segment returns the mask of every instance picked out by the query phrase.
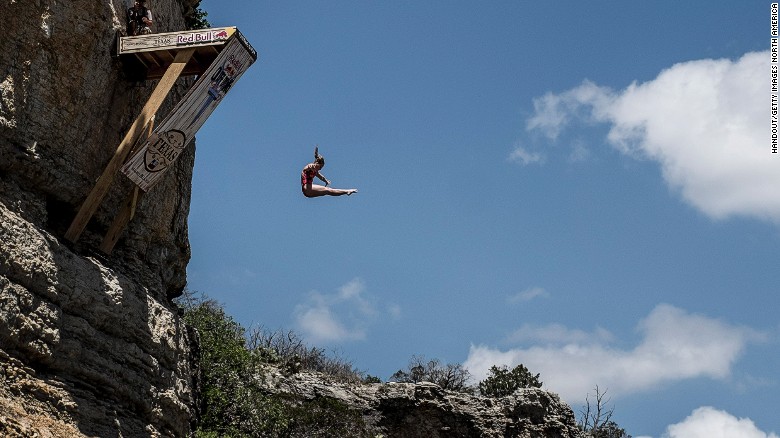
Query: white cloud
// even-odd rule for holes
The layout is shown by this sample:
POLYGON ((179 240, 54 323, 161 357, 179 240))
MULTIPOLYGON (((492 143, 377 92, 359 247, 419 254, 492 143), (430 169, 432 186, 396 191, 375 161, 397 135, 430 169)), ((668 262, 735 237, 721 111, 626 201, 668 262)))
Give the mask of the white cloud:
POLYGON ((726 412, 710 407, 701 407, 696 410, 682 422, 669 426, 663 436, 665 438, 780 438, 774 433, 762 432, 749 418, 738 418, 726 412))
POLYGON ((569 154, 568 161, 571 163, 583 162, 588 160, 591 154, 590 150, 587 147, 582 141, 577 141, 573 143, 571 153, 569 154))
POLYGON ((514 343, 536 342, 546 344, 568 344, 572 343, 587 344, 596 344, 611 341, 614 337, 610 332, 602 328, 597 328, 594 333, 590 333, 580 330, 571 330, 560 324, 552 324, 540 327, 536 327, 525 323, 521 328, 512 333, 507 339, 507 342, 514 343))
MULTIPOLYGON (((365 339, 367 328, 375 318, 378 312, 372 300, 365 297, 366 286, 363 280, 358 277, 341 286, 334 294, 324 294, 314 291, 309 294, 305 302, 296 306, 294 313, 297 327, 310 342, 339 342, 365 339)), ((387 311, 390 317, 396 319, 400 316, 401 310, 400 306, 388 306, 387 311)))
POLYGON ((536 298, 543 297, 549 297, 549 293, 545 289, 538 287, 531 287, 507 298, 510 304, 515 304, 532 300, 536 298))
POLYGON ((400 306, 396 304, 392 304, 388 305, 387 310, 387 311, 389 315, 390 315, 392 319, 397 320, 401 318, 402 316, 402 311, 400 306))
POLYGON ((519 163, 525 166, 530 164, 544 162, 544 157, 541 153, 535 152, 531 152, 522 146, 520 145, 516 145, 514 150, 510 153, 509 160, 513 162, 519 163))
POLYGON ((300 305, 296 308, 296 317, 298 326, 302 331, 306 338, 314 342, 322 341, 327 342, 365 339, 365 333, 363 329, 357 327, 353 327, 349 329, 333 314, 328 304, 318 296, 312 296, 309 303, 300 305))
POLYGON ((687 379, 703 377, 723 379, 729 376, 732 367, 749 342, 761 339, 761 335, 751 329, 731 325, 715 319, 689 313, 669 305, 660 304, 637 326, 643 338, 635 348, 626 350, 610 346, 612 335, 604 329, 598 329, 591 334, 557 325, 553 325, 540 329, 525 327, 512 335, 516 341, 541 341, 541 345, 511 349, 504 351, 483 345, 472 345, 464 365, 477 380, 484 379, 490 366, 495 365, 515 366, 521 363, 541 376, 546 388, 559 394, 569 402, 581 402, 595 385, 608 390, 611 396, 617 397, 626 394, 653 390, 660 385, 687 379))
POLYGON ((361 293, 363 293, 365 289, 365 285, 363 281, 359 278, 355 278, 349 282, 339 288, 338 297, 345 300, 353 298, 360 298, 361 293))
POLYGON ((365 284, 362 279, 356 278, 339 288, 338 301, 352 302, 356 309, 363 315, 372 315, 376 313, 373 305, 361 295, 365 290, 365 284))
POLYGON ((683 199, 712 218, 719 219, 735 216, 746 216, 780 222, 780 197, 775 193, 780 185, 780 172, 776 171, 776 156, 771 154, 769 139, 768 87, 769 52, 747 53, 735 62, 727 59, 694 61, 677 64, 661 72, 655 79, 617 91, 586 81, 578 87, 558 94, 549 93, 534 100, 535 113, 527 122, 527 130, 542 132, 554 141, 573 120, 606 123, 611 126, 606 141, 627 155, 649 158, 660 163, 666 183, 681 195, 683 199))
POLYGON ((540 130, 554 141, 566 126, 575 118, 580 118, 590 121, 603 121, 602 109, 610 106, 616 97, 610 88, 598 86, 590 81, 584 81, 581 86, 560 94, 547 93, 543 97, 534 99, 534 116, 528 119, 526 126, 527 130, 540 130), (586 111, 592 108, 592 114, 586 111))

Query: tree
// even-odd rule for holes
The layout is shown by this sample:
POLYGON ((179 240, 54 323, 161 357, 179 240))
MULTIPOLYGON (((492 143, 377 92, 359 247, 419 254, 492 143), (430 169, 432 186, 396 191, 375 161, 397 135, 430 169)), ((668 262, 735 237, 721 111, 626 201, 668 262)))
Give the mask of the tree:
POLYGON ((241 437, 283 437, 287 438, 336 436, 367 437, 369 432, 361 413, 340 401, 324 397, 310 400, 291 394, 270 394, 261 382, 265 379, 263 363, 270 357, 280 358, 278 350, 271 354, 261 348, 248 349, 245 329, 224 311, 223 307, 215 301, 205 298, 196 298, 189 290, 177 301, 183 306, 185 322, 197 333, 196 349, 192 352, 197 360, 194 366, 198 379, 196 423, 192 426, 194 438, 241 437))
POLYGON ((198 7, 194 9, 192 13, 185 18, 186 26, 187 30, 205 29, 210 27, 210 23, 207 19, 208 13, 204 11, 198 7))
POLYGON ((625 430, 619 427, 615 422, 610 420, 598 428, 594 431, 591 431, 591 435, 595 438, 633 438, 627 434, 625 430))
POLYGON ((524 388, 539 388, 543 385, 539 380, 540 374, 533 375, 522 363, 510 371, 506 366, 498 367, 494 365, 489 369, 490 375, 478 384, 479 391, 484 396, 497 398, 513 394, 517 389, 524 388))
POLYGON ((448 390, 468 392, 469 390, 467 384, 470 374, 461 364, 450 364, 444 365, 437 359, 427 361, 423 356, 415 356, 410 360, 406 370, 399 370, 391 376, 390 380, 403 383, 417 383, 425 381, 436 384, 443 388, 448 390))
POLYGON ((252 383, 258 362, 258 357, 250 352, 245 345, 245 330, 227 314, 216 301, 205 299, 197 300, 186 294, 183 300, 186 307, 184 317, 185 322, 198 332, 197 368, 199 372, 200 393, 198 402, 199 420, 194 432, 196 437, 224 436, 247 436, 248 432, 259 430, 272 435, 288 429, 290 420, 285 414, 281 403, 266 396, 260 388, 252 383))
POLYGON ((614 411, 614 407, 607 407, 610 399, 606 397, 606 390, 601 392, 598 386, 595 386, 595 405, 591 404, 589 395, 586 396, 586 403, 580 412, 581 416, 579 423, 579 428, 594 438, 632 438, 628 434, 613 421, 612 418, 614 411))

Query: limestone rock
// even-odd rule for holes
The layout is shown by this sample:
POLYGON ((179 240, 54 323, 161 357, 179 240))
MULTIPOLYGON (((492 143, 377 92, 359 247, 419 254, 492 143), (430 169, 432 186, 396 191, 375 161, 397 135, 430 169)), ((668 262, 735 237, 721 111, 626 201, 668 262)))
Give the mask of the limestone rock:
MULTIPOLYGON (((31 415, 63 420, 62 428, 71 424, 87 436, 183 436, 189 429, 193 400, 187 329, 169 302, 155 300, 155 294, 134 280, 111 269, 98 259, 76 255, 46 232, 36 228, 0 203, 0 239, 3 243, 0 257, 0 363, 3 367, 0 377, 0 400, 31 415)), ((12 426, 6 420, 25 416, 16 415, 4 419, 0 416, 0 428, 12 426)))
POLYGON ((586 436, 578 429, 572 409, 555 394, 535 388, 517 390, 513 395, 496 399, 476 396, 464 393, 444 390, 437 385, 425 382, 419 383, 352 384, 329 381, 328 377, 318 373, 300 373, 287 376, 270 366, 261 382, 269 392, 277 394, 290 394, 305 400, 327 398, 342 402, 351 409, 362 412, 364 420, 374 434, 387 437, 420 438, 452 437, 581 438, 586 436))
MULTIPOLYGON (((0 13, 5 25, 0 44, 0 436, 124 436, 186 436, 190 430, 194 402, 189 342, 190 336, 169 298, 181 292, 186 280, 185 271, 190 254, 187 227, 194 149, 191 145, 170 174, 138 206, 137 214, 111 256, 100 256, 95 250, 132 184, 119 174, 104 202, 76 245, 66 245, 61 237, 153 89, 154 82, 134 82, 125 77, 120 61, 113 56, 117 36, 125 27, 126 1, 50 0, 0 1, 0 13)), ((191 0, 160 0, 153 2, 157 32, 181 30, 184 26, 183 10, 197 5, 191 0)), ((181 79, 158 115, 160 121, 186 91, 193 79, 181 79)))
MULTIPOLYGON (((125 77, 119 60, 114 55, 117 35, 125 28, 125 0, 113 0, 108 2, 39 0, 34 2, 0 2, 0 16, 14 18, 5 20, 5 37, 0 40, 0 176, 3 182, 0 195, 7 207, 37 226, 51 230, 56 235, 62 235, 152 91, 155 83, 130 81, 125 77)), ((134 219, 116 248, 116 264, 159 284, 165 292, 175 296, 184 286, 186 264, 190 256, 186 220, 188 214, 194 147, 189 147, 176 166, 158 187, 143 198, 134 219)), ((75 249, 97 247, 132 185, 124 176, 118 175, 112 188, 75 249)), ((183 29, 182 4, 175 0, 154 1, 155 27, 158 32, 183 29)), ((159 121, 183 95, 192 81, 183 78, 157 116, 159 121)))

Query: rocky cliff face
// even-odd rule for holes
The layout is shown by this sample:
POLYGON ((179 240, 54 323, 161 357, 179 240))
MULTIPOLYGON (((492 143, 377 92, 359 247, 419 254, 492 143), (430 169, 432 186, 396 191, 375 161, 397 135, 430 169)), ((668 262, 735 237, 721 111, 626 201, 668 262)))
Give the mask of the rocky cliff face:
POLYGON ((460 437, 571 438, 586 437, 577 427, 574 415, 570 407, 561 401, 557 395, 536 388, 522 389, 509 396, 498 398, 479 397, 459 392, 447 391, 432 383, 408 383, 366 384, 327 383, 328 378, 316 373, 299 373, 288 377, 272 368, 267 370, 263 383, 271 393, 293 394, 301 400, 331 399, 343 404, 353 411, 360 412, 366 425, 372 436, 415 438, 460 437))
MULTIPOLYGON (((118 31, 124 28, 125 0, 41 0, 25 1, 7 0, 0 2, 4 30, 0 43, 0 436, 186 436, 190 429, 193 399, 187 331, 169 300, 183 289, 189 252, 186 227, 194 152, 191 146, 165 180, 142 200, 135 216, 110 257, 99 256, 96 249, 131 185, 121 174, 76 246, 64 243, 63 234, 155 85, 125 79, 119 61, 112 57, 118 31)), ((157 32, 184 29, 183 10, 192 10, 198 1, 153 0, 157 32)), ((182 79, 158 116, 159 121, 189 86, 182 79)))

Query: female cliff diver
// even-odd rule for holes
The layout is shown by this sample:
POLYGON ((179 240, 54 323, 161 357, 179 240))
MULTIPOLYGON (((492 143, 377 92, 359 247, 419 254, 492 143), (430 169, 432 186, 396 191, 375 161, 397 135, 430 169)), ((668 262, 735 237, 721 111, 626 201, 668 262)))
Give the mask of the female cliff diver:
POLYGON ((324 176, 320 174, 320 170, 324 167, 325 162, 323 157, 318 152, 318 147, 315 147, 315 157, 314 161, 303 168, 301 175, 301 187, 304 196, 310 198, 328 195, 335 196, 350 195, 358 191, 355 189, 337 189, 326 187, 331 183, 324 176), (313 184, 315 176, 325 183, 325 186, 313 184))

